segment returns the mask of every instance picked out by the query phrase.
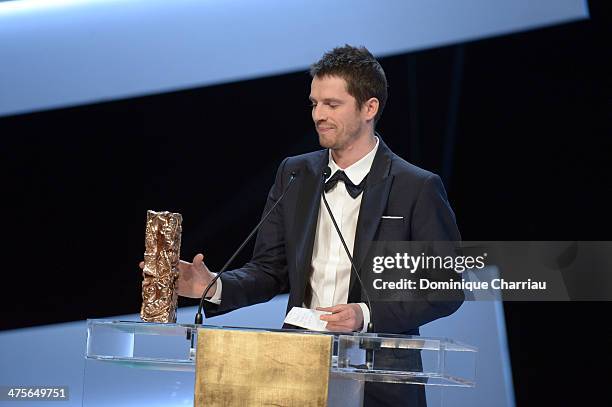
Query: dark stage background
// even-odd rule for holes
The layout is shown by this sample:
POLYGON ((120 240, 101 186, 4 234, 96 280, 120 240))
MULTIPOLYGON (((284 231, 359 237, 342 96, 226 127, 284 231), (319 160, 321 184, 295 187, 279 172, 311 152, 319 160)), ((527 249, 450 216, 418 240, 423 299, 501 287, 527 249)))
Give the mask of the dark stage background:
MULTIPOLYGON (((138 312, 140 303, 140 274, 137 266, 144 250, 144 222, 147 209, 178 211, 184 215, 182 257, 188 259, 202 250, 211 269, 218 270, 258 219, 278 164, 284 157, 318 149, 308 107, 309 75, 299 72, 281 76, 0 119, 0 153, 3 199, 3 283, 0 328, 5 329, 138 312)), ((380 59, 390 82, 390 98, 378 130, 393 150, 410 161, 443 176, 464 240, 611 240, 612 180, 610 113, 609 15, 603 1, 590 2, 591 20, 519 34, 380 59)), ((517 405, 570 405, 583 395, 574 381, 576 371, 587 369, 601 373, 601 352, 608 353, 612 337, 609 325, 610 303, 504 303, 517 405)), ((235 264, 248 259, 248 249, 235 264)))

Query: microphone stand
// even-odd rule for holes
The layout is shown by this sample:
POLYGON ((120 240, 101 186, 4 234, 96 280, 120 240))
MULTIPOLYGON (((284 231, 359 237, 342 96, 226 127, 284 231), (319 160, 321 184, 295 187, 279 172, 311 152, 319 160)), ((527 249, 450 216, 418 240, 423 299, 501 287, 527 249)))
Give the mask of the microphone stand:
MULTIPOLYGON (((354 262, 353 258, 344 239, 340 229, 331 210, 325 195, 325 190, 324 187, 321 191, 321 195, 336 231, 340 239, 351 264, 351 269, 358 281, 365 295, 370 313, 370 320, 366 328, 366 333, 373 334, 373 319, 374 313, 369 295, 365 288, 354 262)), ((381 344, 377 341, 366 338, 360 338, 360 348, 366 349, 365 362, 366 369, 371 370, 373 369, 374 361, 374 350, 379 349, 381 344)), ((331 169, 327 166, 322 174, 323 184, 331 174, 331 169)))
POLYGON ((289 182, 285 188, 285 189, 279 198, 274 204, 262 217, 260 221, 253 229, 247 237, 222 268, 206 287, 201 297, 197 312, 195 318, 194 325, 203 325, 203 317, 202 310, 206 296, 211 288, 219 278, 227 269, 236 257, 257 232, 262 225, 276 207, 282 200, 290 188, 297 175, 295 171, 291 173, 289 182))
MULTIPOLYGON (((279 198, 267 212, 263 215, 261 220, 253 229, 247 237, 221 269, 206 287, 202 294, 196 315, 194 319, 194 325, 203 325, 203 317, 202 310, 206 296, 211 288, 219 278, 227 269, 236 257, 256 233, 279 203, 280 203, 291 186, 297 176, 297 172, 293 171, 290 176, 290 180, 279 198)), ((187 330, 187 340, 190 340, 192 351, 194 348, 194 336, 191 330, 187 330)))

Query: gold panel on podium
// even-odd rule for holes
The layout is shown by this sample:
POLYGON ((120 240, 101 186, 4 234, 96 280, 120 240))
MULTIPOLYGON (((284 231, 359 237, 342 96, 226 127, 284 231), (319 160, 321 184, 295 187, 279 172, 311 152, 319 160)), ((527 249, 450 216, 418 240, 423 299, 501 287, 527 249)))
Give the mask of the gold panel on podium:
POLYGON ((225 329, 198 329, 196 365, 195 399, 193 404, 197 407, 244 406, 326 406, 327 402, 332 346, 332 336, 291 333, 229 330, 225 329))

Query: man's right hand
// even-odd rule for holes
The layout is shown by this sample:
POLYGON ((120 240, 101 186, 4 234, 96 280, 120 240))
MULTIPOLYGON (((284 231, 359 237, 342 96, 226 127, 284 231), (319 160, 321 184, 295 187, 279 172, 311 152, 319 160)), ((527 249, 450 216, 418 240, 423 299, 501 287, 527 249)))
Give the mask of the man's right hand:
MULTIPOLYGON (((197 254, 193 259, 192 263, 181 260, 178 265, 179 273, 179 277, 177 287, 177 292, 180 296, 192 298, 200 298, 204 290, 214 277, 214 274, 210 272, 208 268, 203 262, 204 256, 201 254, 197 254)), ((208 292, 207 297, 208 298, 212 297, 215 293, 217 284, 215 283, 208 292)), ((139 266, 142 270, 144 267, 144 262, 141 262, 139 266)))

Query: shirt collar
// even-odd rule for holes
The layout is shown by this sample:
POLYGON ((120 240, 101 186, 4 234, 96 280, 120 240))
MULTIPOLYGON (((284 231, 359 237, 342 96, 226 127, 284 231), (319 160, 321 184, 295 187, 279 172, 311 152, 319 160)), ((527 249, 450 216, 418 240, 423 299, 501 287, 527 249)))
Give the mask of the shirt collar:
POLYGON ((329 165, 332 176, 336 171, 340 170, 344 171, 348 178, 356 185, 360 184, 370 171, 375 156, 379 145, 379 139, 376 135, 376 144, 372 150, 358 161, 344 169, 340 168, 334 161, 330 149, 329 152, 329 165))

